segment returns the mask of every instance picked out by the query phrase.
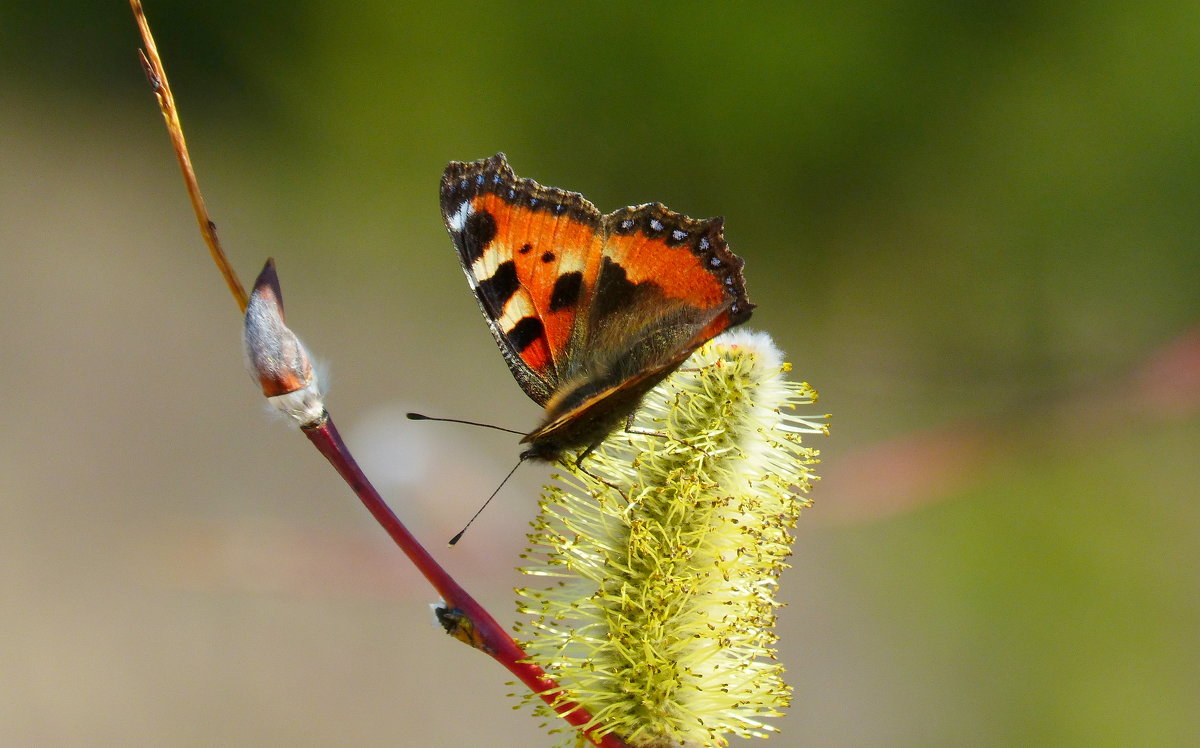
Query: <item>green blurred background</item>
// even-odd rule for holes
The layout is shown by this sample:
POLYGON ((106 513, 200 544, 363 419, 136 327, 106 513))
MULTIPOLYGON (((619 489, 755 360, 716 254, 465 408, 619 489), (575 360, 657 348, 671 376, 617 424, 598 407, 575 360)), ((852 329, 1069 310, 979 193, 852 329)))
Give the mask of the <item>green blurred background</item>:
MULTIPOLYGON (((757 327, 770 331, 834 417, 815 505, 801 517, 794 568, 784 577, 779 649, 797 693, 777 746, 1200 745, 1200 490, 1200 4, 1172 2, 485 4, 151 2, 147 10, 176 93, 202 184, 230 255, 248 283, 266 256, 277 258, 293 325, 332 370, 330 405, 352 446, 401 514, 502 621, 511 621, 517 557, 545 468, 524 468, 456 550, 441 548, 513 462, 517 445, 500 434, 401 420, 407 408, 530 428, 539 414, 509 377, 465 284, 437 211, 437 180, 445 163, 506 151, 518 174, 587 194, 603 211, 656 199, 692 216, 725 215, 730 244, 745 260, 757 327)), ((550 745, 529 714, 512 711, 504 671, 431 627, 426 587, 301 437, 268 417, 240 362, 239 319, 199 240, 160 118, 137 61, 135 23, 122 2, 3 3, 0 7, 0 352, 5 424, 0 441, 0 743, 7 745, 550 745)))

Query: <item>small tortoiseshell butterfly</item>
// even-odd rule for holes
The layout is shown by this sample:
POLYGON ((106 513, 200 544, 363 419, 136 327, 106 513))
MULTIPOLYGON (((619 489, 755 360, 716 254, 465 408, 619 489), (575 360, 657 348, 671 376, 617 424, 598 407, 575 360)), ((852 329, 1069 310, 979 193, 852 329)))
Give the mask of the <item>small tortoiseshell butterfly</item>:
POLYGON ((629 206, 604 216, 580 194, 544 186, 516 176, 502 153, 472 163, 450 162, 444 171, 440 189, 441 211, 467 277, 508 366, 525 393, 545 409, 544 423, 521 440, 530 445, 520 457, 554 461, 571 448, 594 448, 637 407, 643 396, 710 338, 748 319, 754 306, 747 299, 742 273, 743 261, 729 250, 723 236, 723 217, 695 221, 657 203, 629 206))

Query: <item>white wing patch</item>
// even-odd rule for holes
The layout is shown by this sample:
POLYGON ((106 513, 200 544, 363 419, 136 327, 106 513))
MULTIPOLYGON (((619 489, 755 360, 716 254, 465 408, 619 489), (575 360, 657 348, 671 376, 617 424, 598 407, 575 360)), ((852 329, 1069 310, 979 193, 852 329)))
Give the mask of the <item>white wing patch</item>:
POLYGON ((586 253, 577 251, 569 251, 561 247, 557 247, 555 253, 557 258, 556 273, 560 275, 572 272, 583 272, 586 268, 587 257, 586 253))
POLYGON ((468 218, 474 211, 471 201, 467 200, 461 203, 459 207, 448 219, 448 225, 451 230, 456 233, 461 233, 464 229, 468 218))
POLYGON ((506 334, 511 332, 520 321, 524 318, 538 315, 527 293, 522 291, 514 294, 505 305, 503 312, 497 324, 506 334))

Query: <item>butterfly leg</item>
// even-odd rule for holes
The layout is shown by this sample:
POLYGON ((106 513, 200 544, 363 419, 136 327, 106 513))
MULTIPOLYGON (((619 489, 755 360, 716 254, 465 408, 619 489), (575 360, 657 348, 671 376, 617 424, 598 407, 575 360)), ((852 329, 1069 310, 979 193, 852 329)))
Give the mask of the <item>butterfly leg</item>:
POLYGON ((582 465, 583 461, 600 445, 601 441, 596 441, 591 444, 576 456, 576 468, 586 471, 582 465))
POLYGON ((609 487, 623 497, 628 504, 630 498, 622 489, 605 479, 587 470, 583 464, 584 459, 590 455, 603 441, 602 439, 591 444, 581 452, 578 455, 575 459, 575 468, 584 473, 596 481, 609 487))
POLYGON ((685 440, 677 440, 666 432, 638 427, 634 425, 634 414, 630 414, 626 420, 626 424, 624 429, 625 433, 632 434, 650 436, 672 441, 675 441, 688 449, 693 450, 710 458, 713 456, 703 449, 699 448, 685 440))
POLYGON ((635 421, 636 411, 630 413, 625 420, 625 425, 624 429, 625 433, 632 434, 651 436, 662 438, 670 438, 669 434, 663 432, 650 429, 646 429, 635 426, 635 421))

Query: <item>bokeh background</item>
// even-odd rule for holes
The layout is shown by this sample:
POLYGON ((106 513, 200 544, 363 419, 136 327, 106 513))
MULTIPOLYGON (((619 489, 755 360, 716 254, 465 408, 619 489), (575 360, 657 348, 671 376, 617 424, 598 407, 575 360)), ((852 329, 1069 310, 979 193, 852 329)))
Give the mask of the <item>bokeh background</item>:
MULTIPOLYGON (((815 503, 799 525, 794 568, 783 578, 780 651, 797 693, 774 744, 783 746, 1200 745, 1200 18, 1194 2, 615 3, 157 2, 148 5, 206 195, 230 255, 248 283, 267 255, 278 259, 291 322, 332 371, 330 405, 352 446, 404 519, 503 621, 512 622, 517 557, 545 468, 524 467, 456 550, 442 548, 516 457, 514 440, 491 432, 401 420, 408 408, 529 428, 540 414, 510 379, 468 291, 438 214, 437 181, 445 163, 506 151, 518 174, 583 192, 604 210, 656 199, 693 216, 725 215, 730 245, 746 259, 756 327, 770 331, 834 417, 815 503)), ((135 23, 122 2, 0 3, 0 554, 0 745, 538 746, 552 741, 506 694, 506 673, 430 625, 431 592, 299 434, 268 417, 241 364, 239 318, 200 241, 159 115, 137 60, 135 23)))

